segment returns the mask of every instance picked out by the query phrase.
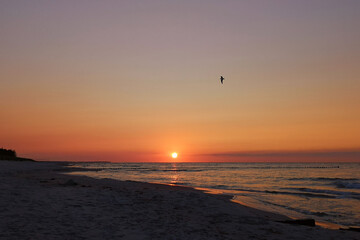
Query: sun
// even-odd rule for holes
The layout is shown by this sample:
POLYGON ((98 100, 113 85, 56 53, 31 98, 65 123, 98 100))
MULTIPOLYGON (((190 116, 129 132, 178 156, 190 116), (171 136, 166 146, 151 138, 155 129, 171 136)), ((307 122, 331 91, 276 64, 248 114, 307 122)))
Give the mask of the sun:
POLYGON ((174 159, 178 157, 178 154, 175 152, 174 151, 171 155, 173 159, 174 157, 174 159))

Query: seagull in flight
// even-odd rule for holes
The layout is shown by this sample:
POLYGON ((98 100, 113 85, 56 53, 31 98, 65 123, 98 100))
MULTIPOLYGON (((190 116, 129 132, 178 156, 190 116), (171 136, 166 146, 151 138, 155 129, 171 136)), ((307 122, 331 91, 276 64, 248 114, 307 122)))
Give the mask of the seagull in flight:
POLYGON ((223 84, 224 77, 222 75, 220 78, 221 84, 223 84))

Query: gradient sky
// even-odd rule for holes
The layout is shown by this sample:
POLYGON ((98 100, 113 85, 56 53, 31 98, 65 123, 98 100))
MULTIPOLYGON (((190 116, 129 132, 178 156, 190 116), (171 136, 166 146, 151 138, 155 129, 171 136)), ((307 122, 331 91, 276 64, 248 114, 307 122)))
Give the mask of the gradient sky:
POLYGON ((179 155, 178 161, 273 161, 289 159, 303 161, 360 161, 360 0, 248 1, 231 0, 137 1, 19 1, 0 1, 0 147, 15 149, 22 156, 48 160, 170 161, 170 152, 177 151, 179 155), (225 76, 224 85, 220 85, 219 76, 225 76))

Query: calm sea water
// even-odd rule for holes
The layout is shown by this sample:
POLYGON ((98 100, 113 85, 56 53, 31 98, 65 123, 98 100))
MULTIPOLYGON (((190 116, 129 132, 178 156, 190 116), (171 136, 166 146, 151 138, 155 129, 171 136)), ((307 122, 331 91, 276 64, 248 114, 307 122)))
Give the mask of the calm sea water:
POLYGON ((72 166, 90 169, 88 171, 71 173, 100 178, 111 178, 121 180, 129 180, 170 184, 183 185, 201 188, 215 189, 221 193, 234 195, 234 199, 250 206, 269 211, 279 212, 288 216, 299 218, 310 217, 320 221, 333 223, 348 226, 360 226, 360 163, 73 163, 72 166))

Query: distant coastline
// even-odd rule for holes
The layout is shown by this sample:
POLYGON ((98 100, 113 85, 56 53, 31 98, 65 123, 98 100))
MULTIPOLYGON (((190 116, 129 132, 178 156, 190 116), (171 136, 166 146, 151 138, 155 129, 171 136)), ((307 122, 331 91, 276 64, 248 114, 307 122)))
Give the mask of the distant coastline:
POLYGON ((35 162, 35 160, 27 158, 17 157, 16 152, 15 150, 5 149, 4 148, 0 148, 0 160, 13 161, 31 161, 35 162))

